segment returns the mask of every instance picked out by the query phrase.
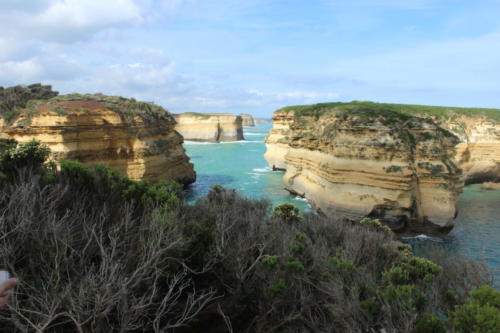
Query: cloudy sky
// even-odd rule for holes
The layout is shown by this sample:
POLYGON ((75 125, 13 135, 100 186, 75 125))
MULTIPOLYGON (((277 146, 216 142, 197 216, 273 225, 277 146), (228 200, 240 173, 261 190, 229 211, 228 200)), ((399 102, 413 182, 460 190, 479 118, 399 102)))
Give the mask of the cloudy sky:
POLYGON ((173 112, 248 112, 261 117, 269 116, 273 110, 286 105, 332 101, 369 100, 385 102, 462 106, 500 107, 500 0, 248 0, 244 1, 228 0, 0 0, 0 86, 7 86, 37 82, 51 84, 62 93, 78 92, 87 93, 99 92, 157 102, 173 112))

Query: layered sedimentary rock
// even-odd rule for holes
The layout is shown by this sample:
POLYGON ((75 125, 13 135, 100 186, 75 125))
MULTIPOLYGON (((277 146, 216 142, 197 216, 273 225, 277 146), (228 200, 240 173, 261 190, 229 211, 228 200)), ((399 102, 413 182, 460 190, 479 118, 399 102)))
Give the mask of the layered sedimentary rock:
POLYGON ((266 140, 267 151, 265 157, 272 168, 286 170, 284 177, 285 188, 291 192, 306 197, 315 208, 325 214, 338 218, 358 219, 364 216, 379 218, 395 230, 430 233, 448 231, 453 225, 457 199, 463 185, 463 176, 454 159, 459 138, 437 125, 434 121, 400 113, 385 107, 374 107, 370 104, 360 103, 336 103, 337 104, 285 108, 274 112, 272 129, 266 140))
POLYGON ((255 122, 253 118, 250 114, 240 114, 240 116, 242 119, 242 125, 245 126, 255 126, 255 122))
POLYGON ((454 110, 449 110, 449 117, 435 120, 443 127, 446 128, 459 137, 461 141, 457 148, 457 152, 456 160, 458 164, 463 170, 466 176, 465 181, 466 184, 480 183, 487 181, 500 182, 500 110, 492 110, 488 113, 479 112, 476 116, 473 113, 468 115, 458 114, 454 110), (498 117, 493 116, 497 113, 498 117))
POLYGON ((45 102, 28 103, 27 107, 21 111, 17 118, 9 122, 1 120, 2 136, 12 138, 21 143, 36 139, 50 146, 53 160, 68 159, 75 159, 86 165, 105 164, 118 170, 132 179, 154 181, 166 179, 174 179, 186 185, 195 181, 195 172, 182 146, 183 138, 174 130, 175 122, 171 114, 164 109, 152 103, 138 102, 132 99, 105 96, 100 94, 92 95, 81 95, 73 94, 52 98, 45 102))
POLYGON ((175 129, 183 136, 185 140, 208 142, 214 142, 235 141, 244 140, 242 118, 236 115, 219 113, 215 114, 189 113, 185 113, 181 114, 175 114, 174 117, 176 121, 175 129))

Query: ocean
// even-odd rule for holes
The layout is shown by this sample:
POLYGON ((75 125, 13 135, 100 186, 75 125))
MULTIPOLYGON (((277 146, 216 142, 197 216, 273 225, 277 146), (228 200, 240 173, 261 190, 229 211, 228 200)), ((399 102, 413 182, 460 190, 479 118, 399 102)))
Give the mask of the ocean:
MULTIPOLYGON (((273 206, 286 202, 294 203, 302 212, 312 212, 311 207, 305 199, 291 195, 283 189, 283 172, 270 170, 263 156, 266 150, 264 142, 265 137, 272 126, 271 124, 260 124, 255 127, 244 127, 245 141, 218 143, 185 142, 184 146, 189 157, 194 164, 197 175, 197 181, 186 190, 186 201, 192 202, 208 193, 212 185, 218 184, 228 188, 236 189, 243 196, 254 198, 268 198, 273 206)), ((482 190, 480 185, 471 185, 464 188, 458 203, 459 211, 456 221, 456 225, 449 235, 443 239, 434 239, 421 235, 407 241, 418 247, 424 247, 428 244, 440 244, 452 255, 458 253, 465 253, 475 260, 485 262, 490 268, 495 279, 495 286, 500 289, 500 191, 492 191, 482 190)))

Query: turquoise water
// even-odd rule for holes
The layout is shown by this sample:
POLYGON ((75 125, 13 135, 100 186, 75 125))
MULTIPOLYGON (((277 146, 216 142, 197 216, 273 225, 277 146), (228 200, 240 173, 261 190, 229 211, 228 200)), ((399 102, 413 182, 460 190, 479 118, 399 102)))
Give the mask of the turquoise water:
POLYGON ((474 260, 484 262, 488 265, 493 274, 495 287, 500 289, 500 190, 494 191, 482 190, 480 184, 466 186, 458 201, 459 212, 455 222, 455 226, 448 236, 442 240, 422 238, 412 241, 419 247, 423 247, 430 243, 435 243, 443 245, 449 252, 452 255, 459 253, 465 253, 474 260))
MULTIPOLYGON (((283 189, 283 172, 274 172, 268 167, 263 155, 265 151, 264 139, 272 124, 262 124, 255 127, 244 127, 244 134, 246 141, 219 144, 186 142, 184 146, 194 165, 197 173, 197 180, 186 192, 188 202, 193 202, 201 196, 205 195, 213 184, 219 184, 227 188, 237 189, 244 196, 255 198, 269 198, 274 205, 289 201, 304 211, 311 211, 311 207, 304 199, 291 195, 283 189)), ((456 226, 449 235, 443 240, 430 239, 425 237, 418 237, 412 241, 420 246, 424 246, 430 242, 443 244, 452 254, 458 252, 467 252, 473 259, 486 262, 491 269, 495 278, 495 285, 500 288, 500 191, 491 191, 481 190, 480 185, 472 185, 464 188, 464 192, 459 199, 459 213, 456 220, 456 226)))
POLYGON ((244 127, 244 134, 246 141, 217 143, 208 143, 188 142, 184 144, 186 151, 195 167, 197 175, 197 180, 186 192, 188 202, 192 202, 208 193, 212 185, 218 184, 228 188, 238 189, 239 193, 247 197, 258 198, 269 198, 274 205, 290 201, 304 211, 312 210, 307 201, 299 197, 293 196, 283 189, 283 172, 273 172, 268 166, 264 158, 265 148, 264 139, 271 127, 271 124, 261 124, 254 127, 244 127))

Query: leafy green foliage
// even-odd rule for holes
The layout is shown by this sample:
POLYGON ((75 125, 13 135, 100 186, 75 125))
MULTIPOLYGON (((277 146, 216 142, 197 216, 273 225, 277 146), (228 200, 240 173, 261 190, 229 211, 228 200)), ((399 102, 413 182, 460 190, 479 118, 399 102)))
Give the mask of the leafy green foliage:
POLYGON ((433 315, 428 314, 424 314, 419 320, 416 325, 415 332, 416 333, 446 333, 446 326, 443 320, 441 320, 437 317, 433 315))
MULTIPOLYGON (((465 267, 459 277, 468 283, 452 284, 448 272, 430 261, 412 256, 409 246, 394 241, 390 234, 378 231, 377 226, 335 220, 316 215, 299 216, 294 206, 275 210, 270 217, 268 201, 243 198, 236 191, 217 186, 193 205, 185 205, 179 197, 181 189, 178 184, 167 182, 153 184, 135 182, 104 166, 84 167, 76 161, 62 161, 60 172, 47 163, 15 177, 6 174, 0 188, 0 234, 8 235, 0 244, 0 266, 10 268, 23 282, 12 296, 12 308, 4 309, 0 317, 0 328, 10 332, 35 331, 44 326, 47 331, 72 332, 76 330, 93 332, 134 331, 222 332, 230 325, 235 332, 309 331, 318 332, 337 330, 363 332, 379 331, 383 328, 391 332, 422 331, 439 332, 443 325, 435 318, 444 315, 452 305, 463 303, 450 316, 450 325, 460 331, 460 326, 495 328, 494 316, 498 308, 498 295, 485 287, 471 293, 472 300, 462 302, 470 289, 487 280, 458 257, 453 257, 453 265, 465 267), (448 292, 456 295, 449 306, 448 292), (61 314, 47 322, 54 313, 61 314)), ((32 150, 37 151, 39 147, 32 143, 32 150)), ((7 143, 6 152, 14 148, 7 143)))
POLYGON ((396 303, 400 304, 407 309, 413 312, 418 311, 422 311, 427 303, 427 300, 425 295, 417 286, 413 285, 391 285, 386 288, 384 292, 384 296, 389 302, 396 303))
POLYGON ((265 256, 265 257, 261 259, 261 265, 267 269, 272 270, 276 269, 278 266, 278 260, 277 256, 265 256))
POLYGON ((265 289, 264 294, 266 297, 271 298, 275 297, 277 294, 285 290, 286 288, 286 284, 284 280, 282 279, 278 279, 274 281, 265 289))
POLYGON ((450 313, 450 322, 453 326, 456 332, 491 333, 495 333, 500 331, 500 292, 488 286, 482 286, 471 293, 471 298, 462 305, 457 306, 454 311, 450 313))
POLYGON ((391 235, 393 234, 392 230, 389 227, 382 223, 377 219, 373 219, 366 217, 359 221, 360 225, 366 226, 373 229, 374 230, 391 235))
MULTIPOLYGON (((136 116, 142 119, 146 123, 154 123, 160 121, 165 121, 169 123, 175 123, 169 112, 162 107, 154 103, 138 101, 133 98, 130 99, 117 96, 108 96, 101 94, 69 94, 67 95, 62 95, 51 99, 50 103, 54 103, 70 101, 88 101, 97 102, 105 104, 107 108, 120 115, 121 118, 126 122, 133 122, 136 116)), ((82 108, 81 112, 87 113, 89 109, 82 108)))
POLYGON ((6 143, 6 145, 11 147, 2 152, 0 156, 0 171, 1 171, 7 174, 13 174, 18 170, 24 168, 32 168, 37 169, 41 168, 49 156, 50 150, 47 146, 37 141, 32 141, 15 146, 12 141, 6 143))
POLYGON ((390 283, 401 284, 416 283, 420 281, 431 282, 435 279, 442 270, 440 266, 427 259, 418 257, 412 256, 392 268, 384 274, 384 279, 390 283))
POLYGON ((145 206, 154 206, 160 204, 168 207, 172 207, 181 203, 180 197, 183 186, 172 180, 166 180, 151 184, 145 181, 131 181, 128 177, 121 175, 118 171, 102 165, 98 165, 93 168, 87 168, 77 161, 67 160, 61 161, 61 176, 76 187, 85 189, 92 192, 98 191, 98 187, 109 189, 121 194, 124 199, 132 200, 145 206))
POLYGON ((354 113, 363 114, 384 114, 388 116, 395 116, 396 119, 407 119, 408 116, 417 116, 424 115, 434 117, 438 119, 447 119, 452 118, 457 115, 462 115, 472 117, 484 117, 496 121, 500 121, 500 110, 488 108, 465 108, 457 107, 435 106, 400 104, 377 103, 365 101, 354 101, 350 102, 344 102, 322 103, 310 105, 290 106, 277 110, 280 112, 288 112, 293 111, 295 115, 300 117, 307 116, 313 116, 318 117, 325 113, 335 111, 346 111, 350 114, 354 113))
POLYGON ((58 92, 52 91, 52 87, 48 85, 42 85, 38 83, 27 86, 19 86, 21 85, 5 88, 0 86, 0 114, 7 123, 12 123, 20 114, 22 109, 28 106, 29 101, 36 100, 46 100, 57 96, 58 92))
POLYGON ((284 267, 286 271, 291 272, 303 272, 305 269, 304 265, 296 258, 289 258, 289 260, 285 263, 284 267))
POLYGON ((300 222, 302 218, 301 218, 299 209, 292 204, 288 203, 284 203, 275 207, 273 211, 273 217, 279 219, 280 219, 285 222, 291 224, 300 222))

